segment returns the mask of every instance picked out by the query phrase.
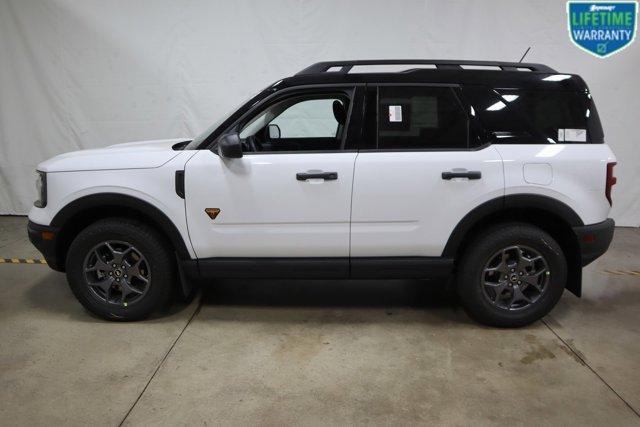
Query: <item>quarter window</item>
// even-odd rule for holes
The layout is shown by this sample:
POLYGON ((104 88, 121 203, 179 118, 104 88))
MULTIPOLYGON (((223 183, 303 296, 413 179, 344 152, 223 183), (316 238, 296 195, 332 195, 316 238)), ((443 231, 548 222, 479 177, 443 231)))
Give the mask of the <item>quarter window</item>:
POLYGON ((378 94, 378 149, 453 149, 468 148, 468 141, 469 127, 468 118, 451 88, 418 86, 414 87, 380 86, 378 94))
POLYGON ((499 90, 501 95, 518 112, 528 118, 533 126, 547 141, 555 143, 602 143, 604 138, 597 111, 590 95, 586 93, 555 91, 519 91, 499 90))
POLYGON ((589 94, 569 91, 536 91, 513 89, 492 89, 481 86, 465 86, 464 91, 465 96, 473 106, 474 112, 480 119, 490 141, 497 144, 537 144, 604 143, 604 137, 597 110, 589 94))

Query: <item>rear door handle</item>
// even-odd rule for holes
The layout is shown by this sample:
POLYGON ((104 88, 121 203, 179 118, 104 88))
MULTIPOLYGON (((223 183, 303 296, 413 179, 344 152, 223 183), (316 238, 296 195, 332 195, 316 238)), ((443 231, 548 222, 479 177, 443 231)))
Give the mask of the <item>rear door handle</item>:
POLYGON ((481 179, 481 171, 456 171, 454 172, 450 171, 447 172, 442 172, 442 179, 446 180, 450 180, 454 178, 466 178, 470 180, 474 180, 481 179))
POLYGON ((338 176, 338 172, 321 172, 313 173, 315 172, 306 173, 300 172, 296 174, 296 179, 299 181, 305 181, 309 179, 316 179, 333 180, 337 180, 338 176))

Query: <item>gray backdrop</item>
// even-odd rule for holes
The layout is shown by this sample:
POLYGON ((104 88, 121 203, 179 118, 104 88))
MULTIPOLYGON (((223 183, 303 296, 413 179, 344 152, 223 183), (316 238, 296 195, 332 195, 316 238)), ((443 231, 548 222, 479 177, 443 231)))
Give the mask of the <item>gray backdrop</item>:
POLYGON ((611 58, 600 60, 578 49, 569 41, 565 1, 326 1, 207 1, 147 0, 129 1, 0 0, 0 214, 27 214, 34 197, 34 168, 38 162, 62 152, 135 140, 193 136, 231 108, 265 86, 316 61, 338 59, 391 58, 436 58, 518 60, 527 46, 534 46, 526 60, 545 63, 563 72, 581 74, 591 87, 603 122, 607 142, 612 146, 619 159, 612 217, 621 225, 640 226, 640 133, 640 47, 638 42, 611 58))

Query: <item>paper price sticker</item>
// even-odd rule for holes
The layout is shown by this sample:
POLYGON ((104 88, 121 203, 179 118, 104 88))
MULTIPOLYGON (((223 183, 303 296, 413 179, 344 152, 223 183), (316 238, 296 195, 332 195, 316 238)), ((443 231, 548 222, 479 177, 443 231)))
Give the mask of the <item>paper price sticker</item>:
POLYGON ((389 121, 392 122, 402 122, 402 106, 396 105, 390 105, 389 108, 389 121))

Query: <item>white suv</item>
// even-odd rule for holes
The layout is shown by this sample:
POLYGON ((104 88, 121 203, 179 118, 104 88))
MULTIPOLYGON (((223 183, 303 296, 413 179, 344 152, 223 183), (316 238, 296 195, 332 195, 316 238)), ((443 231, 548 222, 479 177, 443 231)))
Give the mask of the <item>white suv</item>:
POLYGON ((505 326, 523 326, 547 314, 566 289, 580 296, 582 267, 608 250, 615 223, 609 218, 615 156, 605 143, 596 107, 584 81, 578 75, 560 74, 545 65, 479 61, 389 60, 321 62, 270 86, 193 140, 178 139, 128 143, 60 155, 38 165, 39 197, 29 215, 29 236, 53 269, 66 272, 72 291, 88 310, 110 320, 140 320, 168 301, 175 287, 188 294, 192 282, 215 278, 429 278, 443 281, 454 274, 457 293, 468 314, 486 324, 505 326), (375 67, 392 65, 402 71, 382 72, 375 67))

